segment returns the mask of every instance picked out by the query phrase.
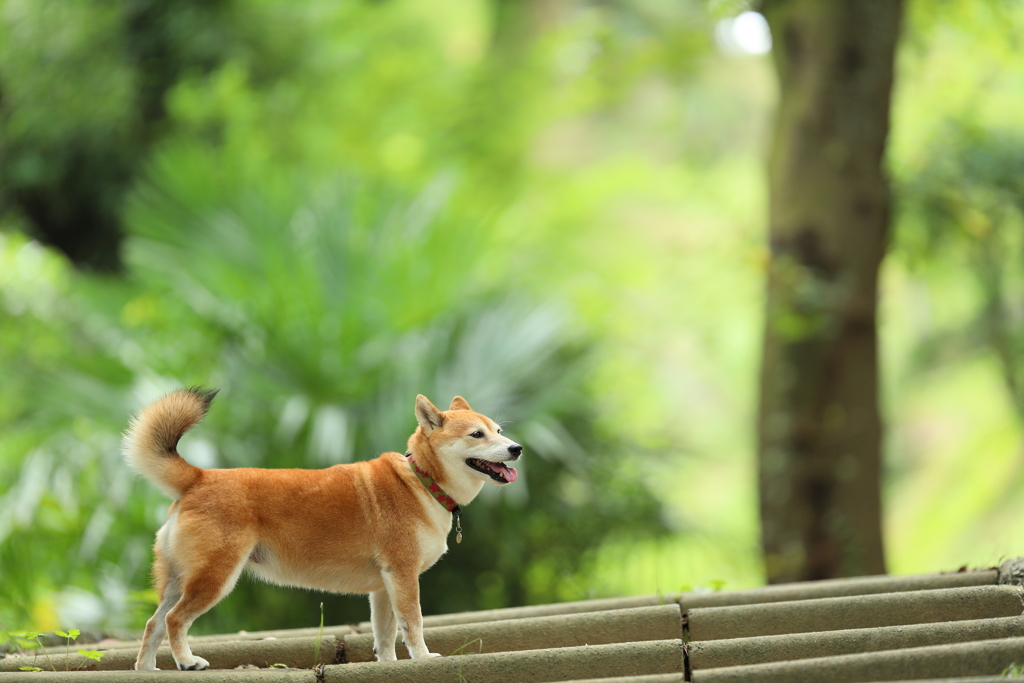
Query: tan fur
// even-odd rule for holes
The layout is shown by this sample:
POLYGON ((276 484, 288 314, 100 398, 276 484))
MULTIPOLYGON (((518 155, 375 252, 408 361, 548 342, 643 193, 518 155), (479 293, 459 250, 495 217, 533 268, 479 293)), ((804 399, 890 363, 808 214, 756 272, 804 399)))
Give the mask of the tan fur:
MULTIPOLYGON (((398 627, 413 658, 432 656, 423 642, 418 577, 444 554, 453 516, 431 496, 400 453, 384 453, 376 459, 317 470, 247 468, 205 471, 188 464, 176 452, 177 439, 203 417, 214 394, 191 389, 172 393, 146 408, 131 423, 125 437, 125 453, 129 462, 175 500, 155 543, 154 575, 161 604, 147 624, 135 669, 155 669, 156 649, 167 633, 179 669, 206 669, 207 661, 192 655, 185 636, 193 621, 229 593, 244 569, 269 582, 343 593, 369 593, 377 659, 395 659, 395 643, 398 627)), ((462 397, 455 397, 448 412, 441 412, 423 396, 417 396, 415 411, 419 426, 407 443, 415 460, 460 505, 468 504, 491 478, 465 464, 470 457, 499 463, 519 459, 521 447, 502 435, 494 421, 473 411, 462 397)))

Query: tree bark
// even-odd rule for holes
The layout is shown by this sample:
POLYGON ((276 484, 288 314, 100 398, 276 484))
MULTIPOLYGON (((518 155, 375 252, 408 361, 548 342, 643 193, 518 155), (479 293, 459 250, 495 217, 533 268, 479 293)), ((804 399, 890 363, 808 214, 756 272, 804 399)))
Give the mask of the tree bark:
POLYGON ((781 89, 769 166, 770 198, 770 250, 758 428, 762 538, 769 583, 885 573, 881 525, 881 421, 879 416, 876 317, 877 275, 886 247, 889 219, 888 183, 882 166, 888 127, 894 56, 902 9, 901 0, 766 0, 763 7, 774 37, 773 55, 781 89))

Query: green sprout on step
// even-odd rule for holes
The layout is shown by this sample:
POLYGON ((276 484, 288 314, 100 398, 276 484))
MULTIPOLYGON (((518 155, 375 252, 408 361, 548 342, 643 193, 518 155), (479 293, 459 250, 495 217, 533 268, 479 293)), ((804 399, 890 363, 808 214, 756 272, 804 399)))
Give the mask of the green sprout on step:
POLYGON ((60 631, 55 631, 55 634, 60 637, 65 638, 66 642, 66 648, 65 665, 66 671, 69 671, 69 652, 70 642, 78 637, 81 633, 76 629, 69 629, 68 632, 60 631))
MULTIPOLYGON (((455 650, 451 654, 452 656, 457 655, 470 645, 479 642, 481 652, 483 647, 481 638, 477 638, 467 642, 455 650)), ((463 666, 463 662, 460 657, 457 666, 457 675, 459 683, 467 683, 466 679, 463 675, 462 670, 463 666)), ((467 654, 473 654, 472 652, 467 654)))
POLYGON ((41 640, 42 632, 29 631, 15 634, 14 635, 18 638, 29 641, 34 640, 42 651, 46 659, 48 665, 54 672, 56 670, 51 661, 48 654, 45 649, 41 640))
POLYGON ((453 651, 450 656, 458 655, 465 649, 471 645, 479 642, 481 651, 482 651, 482 638, 476 638, 476 639, 469 641, 465 643, 461 646, 453 651))

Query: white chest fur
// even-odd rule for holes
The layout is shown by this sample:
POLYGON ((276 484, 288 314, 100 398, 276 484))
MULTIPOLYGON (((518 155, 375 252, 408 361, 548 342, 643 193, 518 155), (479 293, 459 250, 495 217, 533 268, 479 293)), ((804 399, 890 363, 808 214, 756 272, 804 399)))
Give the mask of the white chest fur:
POLYGON ((453 515, 436 501, 424 490, 423 495, 426 499, 428 524, 420 528, 418 536, 421 558, 421 572, 433 565, 447 550, 447 538, 452 526, 453 515))

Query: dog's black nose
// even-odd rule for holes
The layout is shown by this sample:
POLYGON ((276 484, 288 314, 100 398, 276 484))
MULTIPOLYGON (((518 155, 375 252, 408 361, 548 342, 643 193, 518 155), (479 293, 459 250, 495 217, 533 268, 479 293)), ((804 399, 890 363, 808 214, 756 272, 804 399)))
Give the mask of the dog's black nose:
POLYGON ((518 444, 513 444, 508 447, 508 451, 516 458, 520 457, 522 453, 522 446, 518 444))

